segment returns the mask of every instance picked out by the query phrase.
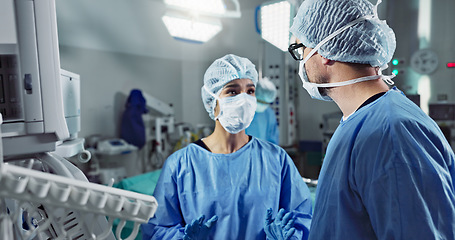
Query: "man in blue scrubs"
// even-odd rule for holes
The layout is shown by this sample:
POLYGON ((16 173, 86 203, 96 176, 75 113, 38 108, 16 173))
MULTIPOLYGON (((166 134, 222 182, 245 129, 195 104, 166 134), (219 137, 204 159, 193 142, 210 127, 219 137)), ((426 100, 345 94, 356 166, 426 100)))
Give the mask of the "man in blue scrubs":
POLYGON ((393 84, 392 77, 380 74, 394 54, 396 44, 394 32, 384 21, 378 19, 377 8, 367 0, 304 0, 290 30, 299 41, 289 47, 290 54, 301 64, 299 73, 304 87, 313 98, 335 102, 344 114, 329 144, 319 178, 314 212, 309 239, 455 239, 455 218, 454 153, 437 124, 395 87, 389 88, 393 84))

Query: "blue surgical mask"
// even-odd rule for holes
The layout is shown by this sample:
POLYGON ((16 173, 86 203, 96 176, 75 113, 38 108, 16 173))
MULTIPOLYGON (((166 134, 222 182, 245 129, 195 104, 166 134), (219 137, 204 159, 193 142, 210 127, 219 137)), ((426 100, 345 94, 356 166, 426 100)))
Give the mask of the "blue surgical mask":
POLYGON ((305 63, 309 60, 310 57, 314 55, 321 46, 330 40, 337 35, 346 30, 358 22, 367 20, 375 17, 373 14, 368 16, 362 17, 349 23, 345 26, 339 29, 328 36, 319 43, 300 63, 299 68, 299 75, 301 79, 303 84, 303 88, 308 92, 313 99, 328 101, 333 101, 329 96, 325 95, 321 95, 318 88, 338 87, 352 84, 365 81, 374 80, 382 77, 388 84, 392 85, 394 84, 391 79, 395 75, 389 76, 385 76, 381 74, 381 71, 387 68, 387 65, 381 67, 378 75, 375 75, 358 78, 347 81, 332 83, 313 83, 309 81, 306 71, 305 67, 305 63))

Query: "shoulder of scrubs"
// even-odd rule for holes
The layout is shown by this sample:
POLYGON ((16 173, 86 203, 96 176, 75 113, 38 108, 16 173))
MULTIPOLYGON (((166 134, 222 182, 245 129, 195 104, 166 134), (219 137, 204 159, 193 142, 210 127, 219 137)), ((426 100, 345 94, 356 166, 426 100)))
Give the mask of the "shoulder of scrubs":
MULTIPOLYGON (((336 161, 346 161, 346 174, 339 174, 339 176, 347 175, 350 190, 354 192, 349 200, 350 208, 355 211, 355 206, 364 206, 367 212, 364 216, 368 216, 371 226, 370 233, 375 233, 377 239, 432 239, 436 238, 449 239, 455 239, 455 210, 454 175, 454 153, 436 123, 397 89, 393 88, 380 98, 359 110, 348 119, 342 122, 333 137, 334 145, 330 146, 333 157, 340 156, 336 161)), ((318 183, 324 184, 325 178, 318 183)))

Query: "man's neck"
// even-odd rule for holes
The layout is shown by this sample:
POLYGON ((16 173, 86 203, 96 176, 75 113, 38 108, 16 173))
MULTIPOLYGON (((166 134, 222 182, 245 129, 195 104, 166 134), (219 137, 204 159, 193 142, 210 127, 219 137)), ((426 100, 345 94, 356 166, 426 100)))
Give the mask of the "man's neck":
MULTIPOLYGON (((387 84, 382 79, 378 77, 378 79, 361 82, 340 87, 336 87, 329 90, 329 96, 337 103, 345 118, 354 112, 369 98, 381 92, 386 92, 389 88, 387 84)), ((346 81, 362 77, 377 75, 377 69, 372 67, 363 69, 360 71, 346 64, 339 63, 335 66, 337 70, 333 72, 331 82, 339 82, 346 81)))
POLYGON ((361 105, 371 97, 379 93, 388 91, 389 88, 386 83, 384 83, 382 79, 377 79, 345 86, 337 88, 332 90, 330 95, 335 102, 343 113, 343 116, 347 117, 357 110, 361 105))

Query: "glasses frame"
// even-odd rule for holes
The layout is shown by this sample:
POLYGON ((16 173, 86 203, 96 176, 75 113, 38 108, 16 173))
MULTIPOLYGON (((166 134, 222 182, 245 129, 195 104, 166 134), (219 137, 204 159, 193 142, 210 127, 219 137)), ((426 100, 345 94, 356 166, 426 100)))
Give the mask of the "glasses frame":
POLYGON ((303 60, 303 51, 304 51, 306 47, 301 43, 292 43, 288 48, 288 50, 292 57, 297 61, 301 61, 303 60), (299 48, 303 48, 302 53, 302 54, 297 53, 299 55, 296 55, 296 52, 299 48), (297 56, 300 55, 300 57, 297 56))

